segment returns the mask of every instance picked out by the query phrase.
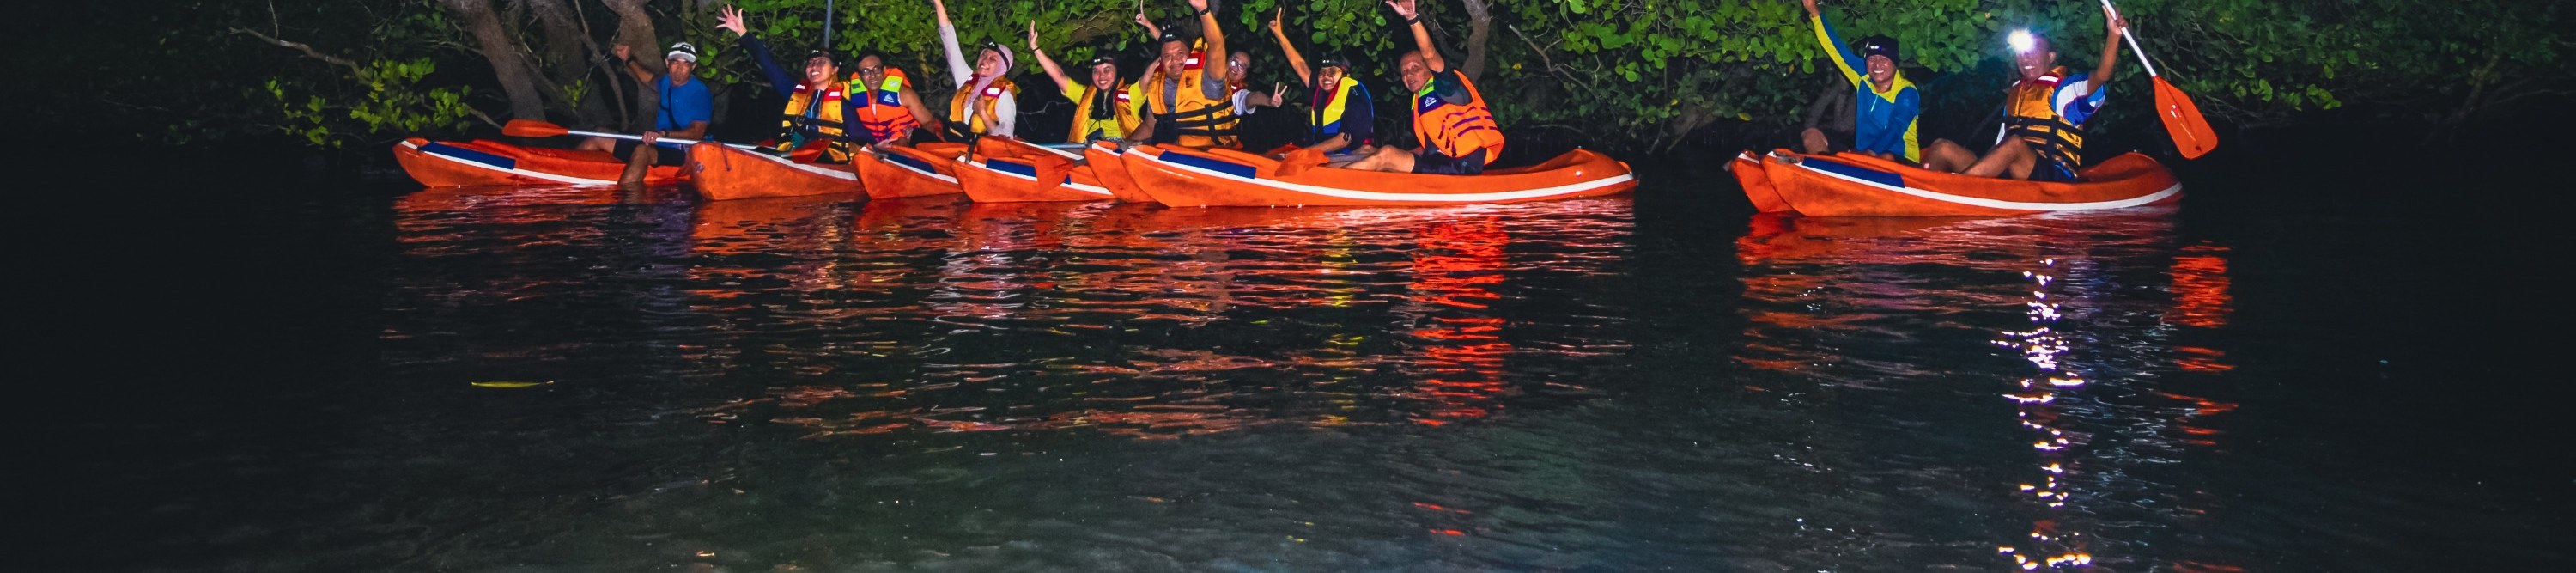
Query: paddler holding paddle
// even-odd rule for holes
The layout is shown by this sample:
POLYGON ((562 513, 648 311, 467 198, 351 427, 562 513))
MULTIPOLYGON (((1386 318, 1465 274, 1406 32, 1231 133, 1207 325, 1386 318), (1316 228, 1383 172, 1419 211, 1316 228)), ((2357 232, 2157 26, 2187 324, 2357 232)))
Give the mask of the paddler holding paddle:
POLYGON ((712 118, 712 97, 708 86, 692 76, 699 52, 691 43, 674 43, 666 55, 667 73, 658 76, 631 57, 631 48, 623 43, 613 47, 613 53, 640 84, 654 88, 659 96, 654 129, 641 134, 641 142, 597 137, 586 138, 576 149, 609 152, 628 163, 619 180, 621 185, 640 184, 652 165, 680 166, 685 163, 686 156, 684 148, 656 144, 660 138, 700 139, 705 135, 712 118))
POLYGON ((2074 182, 2081 164, 2082 125, 2096 114, 2106 95, 2102 88, 2115 70, 2122 36, 2129 24, 2105 3, 2106 41, 2096 68, 2089 73, 2069 74, 2069 69, 2055 64, 2057 55, 2048 39, 2025 30, 2015 31, 2008 37, 2019 78, 2006 92, 2004 131, 1997 145, 1980 158, 1954 142, 1939 140, 1924 150, 1927 165, 1948 166, 1968 175, 2039 181, 2074 182))

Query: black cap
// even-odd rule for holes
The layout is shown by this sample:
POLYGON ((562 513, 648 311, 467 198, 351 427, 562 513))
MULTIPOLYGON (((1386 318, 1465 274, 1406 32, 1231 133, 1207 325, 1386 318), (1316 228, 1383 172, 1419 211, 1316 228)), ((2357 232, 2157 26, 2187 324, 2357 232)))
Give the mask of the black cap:
POLYGON ((1351 67, 1348 61, 1338 56, 1328 56, 1318 61, 1317 68, 1341 68, 1347 73, 1351 67))
POLYGON ((818 57, 823 58, 830 62, 837 68, 842 62, 830 52, 825 50, 809 50, 804 59, 808 61, 818 57))
POLYGON ((1109 56, 1104 55, 1090 59, 1084 63, 1084 68, 1096 68, 1103 65, 1116 65, 1115 59, 1109 56))
POLYGON ((1884 56, 1895 62, 1900 60, 1898 43, 1895 39, 1882 35, 1874 35, 1862 39, 1860 43, 1860 52, 1864 59, 1870 56, 1884 56))
POLYGON ((1175 31, 1166 31, 1159 37, 1158 42, 1187 42, 1189 39, 1175 31))

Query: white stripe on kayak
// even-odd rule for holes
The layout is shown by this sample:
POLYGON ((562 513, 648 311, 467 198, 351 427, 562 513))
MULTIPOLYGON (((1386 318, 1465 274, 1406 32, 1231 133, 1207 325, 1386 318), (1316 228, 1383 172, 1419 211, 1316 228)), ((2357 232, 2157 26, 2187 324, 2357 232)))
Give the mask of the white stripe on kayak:
POLYGON ((1283 190, 1347 199, 1389 201, 1436 202, 1483 202, 1541 198, 1582 192, 1634 180, 1633 173, 1623 173, 1613 177, 1540 189, 1499 192, 1449 194, 1424 193, 1393 193, 1347 190, 1258 178, 1246 180, 1231 174, 1165 161, 1157 154, 1140 156, 1168 167, 1225 179, 1248 182, 1283 190))
POLYGON ((839 170, 817 167, 811 164, 803 164, 797 163, 787 158, 778 157, 756 152, 746 152, 741 155, 748 155, 774 162, 806 172, 828 176, 834 178, 853 181, 858 180, 854 169, 846 172, 839 170))
MULTIPOLYGON (((1111 192, 1102 187, 1082 184, 1070 181, 1059 184, 1063 187, 1086 193, 1104 196, 1111 196, 1111 192)), ((1039 182, 1034 176, 1023 176, 1018 174, 990 168, 984 162, 968 162, 967 165, 990 173, 1006 176, 1031 182, 1039 182)))
POLYGON ((880 158, 878 162, 902 169, 946 183, 955 184, 959 181, 953 176, 938 173, 934 171, 926 171, 913 167, 906 163, 902 162, 885 160, 880 158))
POLYGON ((1954 195, 1901 187, 1895 187, 1813 168, 1800 164, 1800 168, 1810 172, 1879 189, 1922 198, 1966 205, 2000 209, 2043 211, 2069 211, 2126 208, 2150 204, 2172 196, 2180 192, 2182 186, 2179 182, 2161 191, 2139 197, 2109 201, 2078 203, 2042 203, 2007 201, 1954 195))
MULTIPOLYGON (((612 185, 618 182, 610 180, 597 180, 560 175, 513 168, 505 169, 488 164, 470 161, 433 152, 420 152, 424 155, 478 168, 548 181, 576 185, 612 185)), ((419 146, 406 140, 402 145, 417 151, 419 146)))

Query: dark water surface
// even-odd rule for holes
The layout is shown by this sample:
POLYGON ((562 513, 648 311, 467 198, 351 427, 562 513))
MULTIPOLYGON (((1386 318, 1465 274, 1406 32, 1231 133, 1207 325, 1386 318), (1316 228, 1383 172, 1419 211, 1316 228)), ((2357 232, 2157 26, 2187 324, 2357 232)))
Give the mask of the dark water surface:
POLYGON ((1804 220, 1751 217, 1721 172, 1652 173, 1637 196, 1516 206, 1418 209, 1207 209, 818 199, 699 203, 674 190, 381 191, 381 183, 60 213, 119 253, 100 263, 120 279, 74 286, 124 311, 92 329, 145 339, 79 363, 84 397, 21 405, 69 417, 38 432, 13 547, 14 570, 405 571, 1876 571, 1983 570, 2340 571, 2567 570, 2575 488, 2553 401, 2565 375, 2524 366, 2545 303, 2514 290, 2551 265, 2529 258, 2534 230, 2421 212, 2422 202, 2248 173, 2194 186, 2180 209, 1969 220, 1804 220))

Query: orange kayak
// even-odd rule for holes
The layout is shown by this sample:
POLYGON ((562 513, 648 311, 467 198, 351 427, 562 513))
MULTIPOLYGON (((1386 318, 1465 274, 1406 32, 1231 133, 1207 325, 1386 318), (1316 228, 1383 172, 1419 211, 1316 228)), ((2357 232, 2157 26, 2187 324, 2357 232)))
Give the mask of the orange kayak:
POLYGON ((1118 144, 1109 142, 1094 142, 1084 150, 1084 158, 1103 187, 1107 188, 1118 201, 1125 202, 1154 204, 1154 200, 1151 195, 1145 193, 1128 173, 1123 162, 1124 151, 1118 144))
MULTIPOLYGON (((488 140, 465 142, 435 142, 420 138, 410 138, 394 145, 393 154, 402 168, 418 182, 430 187, 515 185, 614 185, 625 169, 625 162, 603 152, 526 147, 488 140)), ((684 179, 682 169, 670 166, 656 166, 647 171, 645 183, 667 183, 684 179)))
POLYGON ((1767 173, 1762 167, 1760 159, 1749 152, 1740 153, 1726 168, 1738 179, 1739 184, 1758 213, 1775 213, 1794 212, 1775 190, 1769 180, 1767 173))
POLYGON ((1774 199, 1789 210, 1808 216, 1990 216, 2122 208, 2179 202, 2182 186, 2169 170, 2146 155, 2129 153, 2081 170, 2082 183, 2040 182, 1978 177, 1926 170, 1865 155, 1841 154, 1829 156, 1807 155, 1779 149, 1758 160, 1742 155, 1730 166, 1758 210, 1774 199), (1748 176, 1747 160, 1759 165, 1760 176, 1748 176))
POLYGON ((953 160, 953 171, 960 187, 969 198, 978 203, 1081 201, 1110 200, 1113 194, 1100 184, 1089 166, 1081 164, 1082 155, 1049 148, 1006 137, 984 137, 977 140, 974 153, 960 156, 953 160))
POLYGON ((859 193, 863 190, 857 174, 849 165, 797 163, 787 158, 730 147, 714 142, 700 142, 690 147, 685 172, 691 175, 693 186, 701 197, 711 200, 806 196, 859 193))
POLYGON ((956 194, 962 192, 954 172, 954 158, 966 151, 965 144, 930 142, 908 147, 900 146, 885 146, 855 155, 851 163, 856 170, 870 198, 882 199, 956 194))
POLYGON ((1141 146, 1128 150, 1123 162, 1139 187, 1159 202, 1169 206, 1416 206, 1511 203, 1607 195, 1634 188, 1636 180, 1626 164, 1589 150, 1577 149, 1533 166, 1488 170, 1478 175, 1430 175, 1351 170, 1322 166, 1322 154, 1302 150, 1283 160, 1238 151, 1219 149, 1203 151, 1157 146, 1141 146))

